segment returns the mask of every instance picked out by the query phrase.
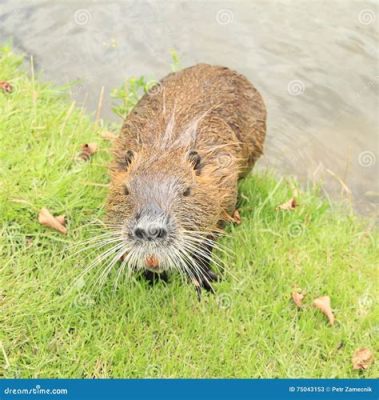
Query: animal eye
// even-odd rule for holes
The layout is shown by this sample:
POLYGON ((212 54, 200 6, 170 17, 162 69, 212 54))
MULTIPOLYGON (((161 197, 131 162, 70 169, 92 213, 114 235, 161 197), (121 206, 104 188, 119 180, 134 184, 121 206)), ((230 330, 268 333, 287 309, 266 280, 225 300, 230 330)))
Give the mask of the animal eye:
POLYGON ((125 155, 124 159, 125 167, 126 167, 130 164, 134 157, 134 152, 130 150, 128 150, 125 155))
POLYGON ((126 185, 124 185, 123 192, 124 190, 124 195, 129 195, 130 193, 129 187, 126 185))
POLYGON ((197 151, 193 150, 191 150, 188 154, 188 158, 191 163, 193 164, 193 168, 197 171, 199 172, 201 167, 201 158, 197 151))
POLYGON ((128 150, 119 162, 119 169, 125 171, 129 165, 132 161, 134 157, 134 152, 130 150, 128 150))
POLYGON ((192 188, 188 187, 184 190, 183 195, 183 196, 187 197, 188 196, 191 194, 191 189, 192 188))

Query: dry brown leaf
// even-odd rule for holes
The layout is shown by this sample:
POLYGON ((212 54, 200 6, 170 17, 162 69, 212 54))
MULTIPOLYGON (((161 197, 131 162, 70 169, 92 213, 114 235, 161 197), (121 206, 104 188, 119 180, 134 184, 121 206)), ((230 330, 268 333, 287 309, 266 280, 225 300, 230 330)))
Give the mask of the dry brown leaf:
POLYGON ((88 161, 93 154, 96 153, 97 149, 97 144, 95 143, 90 143, 82 145, 81 152, 79 155, 79 158, 85 161, 88 161))
POLYGON ((232 217, 233 221, 238 225, 242 224, 241 223, 241 217, 238 209, 236 209, 233 214, 232 217))
POLYGON ((105 132, 101 132, 100 135, 103 139, 111 141, 114 141, 117 137, 117 135, 110 131, 103 131, 105 132))
POLYGON ((50 228, 54 229, 63 234, 67 234, 67 229, 50 213, 48 209, 44 208, 42 208, 39 214, 38 219, 39 223, 50 228))
POLYGON ((292 299, 298 308, 301 308, 303 304, 302 303, 303 300, 305 296, 305 294, 301 293, 301 289, 296 289, 291 292, 292 299))
POLYGON ((313 301, 314 306, 324 313, 327 317, 329 321, 330 325, 334 325, 335 319, 335 317, 332 311, 330 297, 328 296, 323 296, 318 298, 313 301))
POLYGON ((374 359, 373 353, 368 349, 366 348, 358 348, 354 353, 352 357, 352 359, 353 369, 358 370, 365 370, 373 363, 374 359))
POLYGON ((66 222, 65 220, 65 216, 64 215, 60 215, 60 216, 55 217, 58 222, 62 225, 65 226, 66 222))
POLYGON ((277 210, 291 210, 295 209, 298 205, 297 201, 295 197, 291 197, 288 201, 282 204, 277 207, 277 210))
POLYGON ((1 89, 6 93, 11 93, 13 91, 13 87, 12 86, 9 82, 5 81, 0 81, 0 89, 1 89))
POLYGON ((223 214, 224 216, 224 220, 228 222, 234 223, 238 225, 241 224, 241 217, 239 211, 236 209, 233 213, 232 215, 228 214, 225 210, 223 214))

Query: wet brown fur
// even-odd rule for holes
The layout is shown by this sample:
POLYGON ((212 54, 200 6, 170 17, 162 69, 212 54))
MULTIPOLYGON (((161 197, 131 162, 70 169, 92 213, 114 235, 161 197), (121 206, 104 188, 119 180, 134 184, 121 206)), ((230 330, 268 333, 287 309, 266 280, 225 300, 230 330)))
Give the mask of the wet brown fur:
POLYGON ((226 214, 233 214, 236 204, 238 179, 246 174, 262 154, 266 128, 266 109, 260 94, 246 78, 236 72, 224 67, 199 64, 176 73, 169 74, 149 93, 145 94, 125 120, 119 138, 115 140, 114 151, 114 160, 111 167, 111 186, 107 205, 109 220, 114 223, 128 220, 139 204, 143 203, 145 191, 153 191, 162 207, 175 216, 180 229, 204 232, 214 232, 227 219, 226 214), (178 192, 178 184, 184 191, 188 184, 191 188, 191 196, 179 198, 177 192, 172 200, 166 197, 171 195, 159 185, 172 175, 178 192), (201 167, 196 171, 187 156, 189 150, 196 150, 201 157, 201 167), (140 177, 138 187, 132 187, 129 196, 125 196, 125 189, 137 174, 140 177), (135 154, 129 166, 125 161, 126 153, 131 150, 135 154))

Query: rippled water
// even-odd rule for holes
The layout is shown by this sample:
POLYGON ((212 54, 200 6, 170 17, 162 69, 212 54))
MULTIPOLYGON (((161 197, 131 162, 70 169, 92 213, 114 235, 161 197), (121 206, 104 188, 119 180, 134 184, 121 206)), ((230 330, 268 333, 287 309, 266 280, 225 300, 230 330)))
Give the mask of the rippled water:
POLYGON ((89 110, 95 112, 102 85, 105 87, 105 101, 101 117, 109 120, 113 118, 109 94, 111 89, 119 86, 127 76, 143 74, 151 78, 159 78, 169 72, 169 49, 175 48, 181 56, 182 65, 187 66, 200 62, 225 65, 244 73, 262 93, 268 107, 268 133, 265 156, 258 165, 274 167, 282 174, 296 175, 304 181, 325 180, 325 193, 334 197, 351 189, 356 210, 365 214, 378 215, 379 195, 379 49, 377 43, 379 31, 379 3, 374 1, 251 1, 77 1, 73 2, 41 1, 27 2, 0 0, 0 41, 12 38, 16 48, 34 57, 35 63, 48 79, 60 84, 80 78, 80 85, 73 90, 73 96, 89 110))

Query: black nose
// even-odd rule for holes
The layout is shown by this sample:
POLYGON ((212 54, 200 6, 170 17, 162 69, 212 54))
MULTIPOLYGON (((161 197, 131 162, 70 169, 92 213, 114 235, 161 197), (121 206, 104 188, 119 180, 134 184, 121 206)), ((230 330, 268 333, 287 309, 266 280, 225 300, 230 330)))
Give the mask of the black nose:
POLYGON ((146 228, 138 227, 134 229, 134 234, 137 238, 150 241, 158 239, 163 239, 167 237, 167 230, 166 228, 162 226, 158 226, 154 225, 155 226, 148 227, 146 228))

